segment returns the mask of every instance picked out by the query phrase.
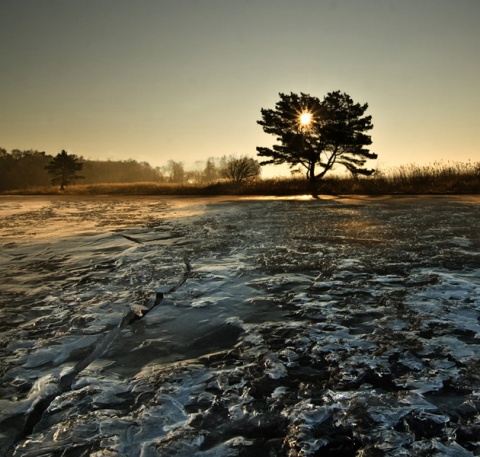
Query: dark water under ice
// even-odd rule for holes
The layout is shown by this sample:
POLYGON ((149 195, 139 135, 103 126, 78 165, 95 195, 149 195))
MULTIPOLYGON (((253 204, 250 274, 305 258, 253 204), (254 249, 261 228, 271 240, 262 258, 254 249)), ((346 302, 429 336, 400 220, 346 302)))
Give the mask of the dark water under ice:
POLYGON ((4 197, 0 198, 0 448, 5 456, 316 456, 480 455, 480 196, 289 199, 130 197, 4 197), (113 342, 63 389, 60 380, 103 342, 108 334, 113 342), (160 291, 166 297, 145 316, 120 331, 117 327, 130 308, 143 314, 160 291), (194 268, 186 282, 173 293, 166 293, 185 272, 184 256, 194 268))

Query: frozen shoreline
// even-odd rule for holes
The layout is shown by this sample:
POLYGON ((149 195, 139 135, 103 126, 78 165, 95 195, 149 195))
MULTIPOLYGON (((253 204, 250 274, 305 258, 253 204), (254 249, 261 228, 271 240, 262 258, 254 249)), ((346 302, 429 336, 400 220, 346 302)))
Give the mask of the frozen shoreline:
POLYGON ((176 217, 182 214, 186 216, 201 213, 207 206, 229 202, 308 201, 322 203, 334 201, 349 204, 383 203, 387 202, 394 205, 425 201, 442 201, 477 205, 480 204, 480 195, 416 196, 347 196, 341 197, 323 196, 317 201, 306 195, 287 197, 252 197, 218 196, 210 197, 200 196, 196 197, 186 196, 65 196, 18 196, 0 195, 0 237, 4 240, 10 238, 29 236, 35 237, 46 236, 55 236, 59 234, 80 234, 84 231, 98 229, 102 227, 121 228, 148 223, 154 217, 176 217), (96 210, 89 212, 87 208, 88 204, 96 205, 96 210), (173 215, 164 213, 167 208, 174 211, 173 215), (143 203, 146 207, 138 207, 143 203))
POLYGON ((261 450, 287 456, 289 452, 346 452, 369 448, 390 456, 398 448, 414 454, 429 449, 439 454, 474 455, 478 451, 476 422, 479 415, 480 379, 476 366, 480 355, 480 238, 476 227, 480 216, 480 196, 364 197, 312 199, 205 197, 1 197, 0 202, 1 346, 2 412, 0 441, 10 444, 17 439, 14 430, 22 421, 22 401, 28 398, 36 381, 40 395, 47 383, 90 351, 98 338, 120 321, 125 311, 148 293, 167 290, 182 270, 182 256, 187 254, 195 270, 192 278, 136 327, 126 330, 109 351, 78 376, 71 392, 57 397, 31 436, 17 444, 16 455, 40 455, 39 445, 71 455, 83 446, 90 452, 156 455, 250 455, 261 450))

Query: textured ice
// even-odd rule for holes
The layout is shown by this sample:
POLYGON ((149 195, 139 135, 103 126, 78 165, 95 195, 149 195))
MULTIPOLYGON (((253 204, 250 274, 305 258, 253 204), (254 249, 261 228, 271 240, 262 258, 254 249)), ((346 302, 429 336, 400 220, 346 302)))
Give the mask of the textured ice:
POLYGON ((185 456, 284 455, 421 455, 466 456, 480 454, 480 326, 480 241, 477 226, 480 219, 480 198, 466 197, 391 198, 265 199, 138 197, 93 198, 43 197, 34 199, 2 197, 0 267, 0 354, 2 358, 0 392, 0 447, 5 455, 185 456), (129 309, 141 317, 148 308, 145 303, 158 293, 167 293, 160 305, 129 327, 112 333, 129 309), (60 390, 61 380, 94 349, 104 344, 104 351, 75 377, 69 389, 60 390), (187 255, 195 270, 184 286, 168 295, 184 271, 183 256, 187 255), (45 408, 38 417, 31 413, 45 400, 45 408))

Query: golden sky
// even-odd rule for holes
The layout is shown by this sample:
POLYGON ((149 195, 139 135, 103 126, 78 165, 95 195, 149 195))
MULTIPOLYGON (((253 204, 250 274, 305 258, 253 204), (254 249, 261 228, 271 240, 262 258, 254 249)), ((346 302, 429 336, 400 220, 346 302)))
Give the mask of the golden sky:
POLYGON ((371 150, 379 154, 378 165, 382 168, 416 162, 480 160, 480 0, 141 0, 0 0, 0 147, 43 150, 55 155, 63 149, 86 158, 122 160, 130 158, 162 166, 171 158, 189 165, 212 156, 243 154, 256 157, 255 146, 270 146, 273 140, 256 124, 262 108, 273 108, 280 92, 303 92, 320 98, 336 89, 349 94, 355 102, 368 103, 373 122, 371 150))

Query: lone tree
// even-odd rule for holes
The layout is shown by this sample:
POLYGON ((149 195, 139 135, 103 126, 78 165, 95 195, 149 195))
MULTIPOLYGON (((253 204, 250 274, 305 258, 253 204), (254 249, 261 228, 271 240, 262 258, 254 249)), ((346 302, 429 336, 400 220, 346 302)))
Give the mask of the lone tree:
POLYGON ((222 175, 230 180, 235 184, 239 185, 245 182, 257 179, 260 175, 261 171, 260 165, 258 161, 252 158, 243 155, 239 157, 231 156, 227 159, 226 159, 224 167, 222 170, 222 175))
POLYGON ((373 128, 370 116, 363 116, 369 104, 361 105, 353 102, 350 96, 339 91, 327 93, 323 100, 303 93, 279 94, 280 98, 273 109, 261 109, 262 120, 257 121, 266 133, 274 135, 279 143, 271 147, 256 147, 259 157, 270 157, 270 160, 262 161, 260 165, 288 163, 294 172, 304 167, 311 192, 316 195, 318 183, 336 163, 343 165, 354 175, 371 175, 375 170, 363 168, 367 160, 377 158, 377 154, 370 152, 365 146, 372 144, 370 136, 365 133, 373 128))
POLYGON ((62 152, 55 156, 45 168, 53 177, 51 180, 52 185, 59 184, 62 191, 66 185, 73 184, 75 180, 83 178, 83 176, 79 176, 75 173, 83 169, 83 163, 79 162, 77 156, 73 154, 69 154, 63 149, 62 152))

